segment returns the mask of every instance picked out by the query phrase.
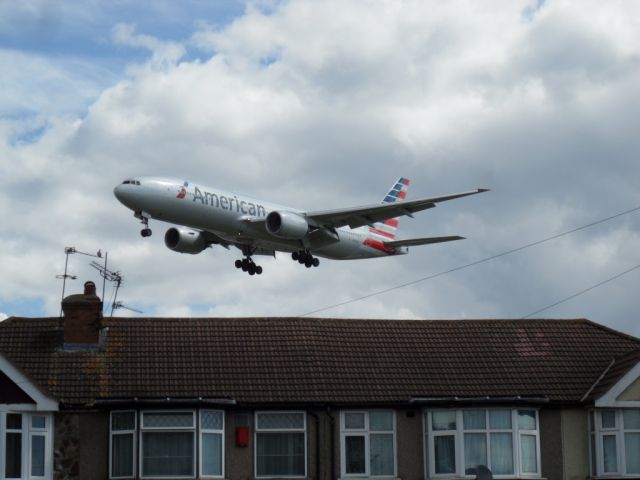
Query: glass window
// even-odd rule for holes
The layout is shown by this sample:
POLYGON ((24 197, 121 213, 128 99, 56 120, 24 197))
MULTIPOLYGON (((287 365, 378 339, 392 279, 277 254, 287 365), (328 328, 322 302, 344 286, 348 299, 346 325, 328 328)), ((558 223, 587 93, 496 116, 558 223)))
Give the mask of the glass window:
POLYGON ((2 470, 0 470, 0 478, 13 479, 27 478, 32 479, 42 479, 52 476, 53 455, 50 434, 51 414, 11 413, 0 412, 0 463, 2 470))
POLYGON ((615 474, 625 476, 640 475, 640 409, 634 408, 630 409, 611 409, 595 410, 589 413, 595 427, 590 436, 592 463, 592 471, 594 476, 609 474, 615 474))
POLYGON ((341 412, 341 445, 342 469, 343 475, 356 475, 362 477, 395 476, 395 421, 394 412, 380 410, 359 412, 345 411, 341 412))
POLYGON ((494 475, 538 475, 540 459, 539 445, 538 412, 533 409, 481 409, 467 409, 427 412, 425 416, 428 438, 424 439, 428 449, 427 453, 429 476, 438 475, 473 475, 477 467, 481 465, 488 467, 494 475))
POLYGON ((203 410, 200 414, 201 430, 201 475, 207 477, 221 477, 223 474, 223 459, 224 455, 223 451, 224 419, 224 415, 222 411, 203 410))
POLYGON ((110 474, 111 478, 133 478, 135 474, 135 446, 136 414, 134 411, 111 412, 111 441, 110 445, 111 451, 110 474))
POLYGON ((302 412, 256 412, 256 477, 270 476, 301 477, 306 476, 306 414, 302 412))
POLYGON ((616 428, 616 412, 613 410, 604 410, 601 414, 601 427, 604 429, 611 429, 616 428))
POLYGON ((182 478, 195 476, 195 435, 194 412, 142 412, 141 443, 140 449, 141 459, 141 477, 171 477, 182 478))
POLYGON ((432 420, 433 430, 456 430, 456 411, 433 411, 432 414, 432 420))

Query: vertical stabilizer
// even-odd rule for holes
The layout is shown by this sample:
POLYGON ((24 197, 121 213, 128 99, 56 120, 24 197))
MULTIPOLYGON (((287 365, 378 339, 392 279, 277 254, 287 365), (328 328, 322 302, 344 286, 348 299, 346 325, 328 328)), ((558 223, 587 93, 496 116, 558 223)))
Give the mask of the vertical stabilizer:
MULTIPOLYGON (((377 239, 384 241, 387 241, 395 239, 397 229, 400 221, 396 218, 392 219, 388 219, 382 222, 376 222, 373 226, 369 228, 369 232, 377 239)), ((410 180, 401 176, 395 183, 383 199, 381 203, 393 203, 399 200, 405 200, 410 180)))

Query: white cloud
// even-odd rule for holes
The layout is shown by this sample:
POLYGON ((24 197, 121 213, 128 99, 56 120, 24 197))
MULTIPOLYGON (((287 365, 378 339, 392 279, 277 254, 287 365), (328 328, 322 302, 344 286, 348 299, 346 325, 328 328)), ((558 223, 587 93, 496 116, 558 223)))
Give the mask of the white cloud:
MULTIPOLYGON (((636 7, 626 2, 546 3, 532 15, 527 2, 495 1, 489 3, 447 2, 289 2, 266 9, 252 8, 227 27, 203 27, 182 44, 139 32, 133 25, 118 24, 112 31, 117 44, 151 51, 147 63, 135 65, 107 88, 96 82, 100 92, 84 117, 59 116, 65 102, 52 101, 44 82, 32 86, 46 132, 29 144, 10 142, 17 123, 9 118, 0 123, 0 206, 6 233, 0 234, 0 260, 3 266, 0 302, 42 294, 47 312, 57 314, 61 285, 53 278, 64 269, 64 245, 86 251, 109 250, 110 265, 126 277, 118 297, 127 305, 160 315, 296 315, 362 296, 483 258, 640 204, 636 181, 640 173, 637 117, 640 40, 636 7), (448 204, 401 222, 403 237, 461 233, 468 241, 414 249, 408 257, 356 262, 323 261, 319 269, 306 270, 285 257, 258 259, 266 273, 251 278, 232 267, 240 252, 214 248, 198 256, 180 255, 166 249, 161 241, 166 225, 153 221, 154 237, 141 240, 137 220, 113 198, 111 191, 121 179, 134 174, 174 175, 303 208, 328 208, 376 202, 399 175, 412 177, 411 196, 446 193, 485 185, 493 192, 448 204), (212 54, 209 60, 190 60, 184 53, 194 46, 212 54)), ((318 314, 335 316, 407 318, 520 317, 638 263, 639 225, 636 216, 629 216, 539 247, 318 314)), ((545 313, 549 316, 588 317, 637 335, 634 274, 545 313)), ((4 105, 19 105, 27 92, 16 84, 30 72, 55 72, 50 60, 14 53, 24 64, 9 81, 15 98, 1 97, 4 105)), ((102 283, 83 256, 70 257, 70 273, 102 283)), ((59 96, 82 104, 72 82, 61 82, 59 96)), ((67 293, 79 291, 81 283, 69 282, 67 293)))
POLYGON ((7 319, 8 317, 8 315, 2 312, 0 312, 0 322, 1 322, 7 319))

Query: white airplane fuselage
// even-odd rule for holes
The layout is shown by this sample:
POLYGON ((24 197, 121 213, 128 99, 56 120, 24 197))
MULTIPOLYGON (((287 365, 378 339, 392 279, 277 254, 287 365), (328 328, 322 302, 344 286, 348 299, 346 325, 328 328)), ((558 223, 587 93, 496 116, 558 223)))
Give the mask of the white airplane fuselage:
POLYGON ((297 239, 280 238, 267 231, 264 220, 271 211, 286 212, 303 215, 301 210, 264 201, 203 185, 171 178, 149 177, 134 177, 115 187, 114 194, 120 202, 133 211, 139 218, 153 219, 184 226, 190 229, 211 233, 230 244, 254 250, 253 254, 270 254, 275 251, 294 252, 305 249, 320 257, 343 260, 380 257, 407 253, 407 247, 386 247, 383 242, 372 238, 368 227, 351 228, 347 227, 335 228, 333 241, 316 245, 297 239))

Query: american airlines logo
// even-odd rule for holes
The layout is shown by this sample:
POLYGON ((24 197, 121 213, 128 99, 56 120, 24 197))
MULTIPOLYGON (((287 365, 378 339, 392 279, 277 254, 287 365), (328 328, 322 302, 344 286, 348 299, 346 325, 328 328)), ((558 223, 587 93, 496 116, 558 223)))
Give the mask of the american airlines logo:
MULTIPOLYGON (((263 205, 241 200, 236 196, 229 196, 221 195, 205 191, 204 194, 196 185, 194 188, 194 193, 193 202, 199 201, 201 204, 225 210, 234 211, 244 214, 261 217, 266 217, 266 211, 263 205)), ((185 198, 180 196, 182 191, 178 194, 178 198, 185 198)))

